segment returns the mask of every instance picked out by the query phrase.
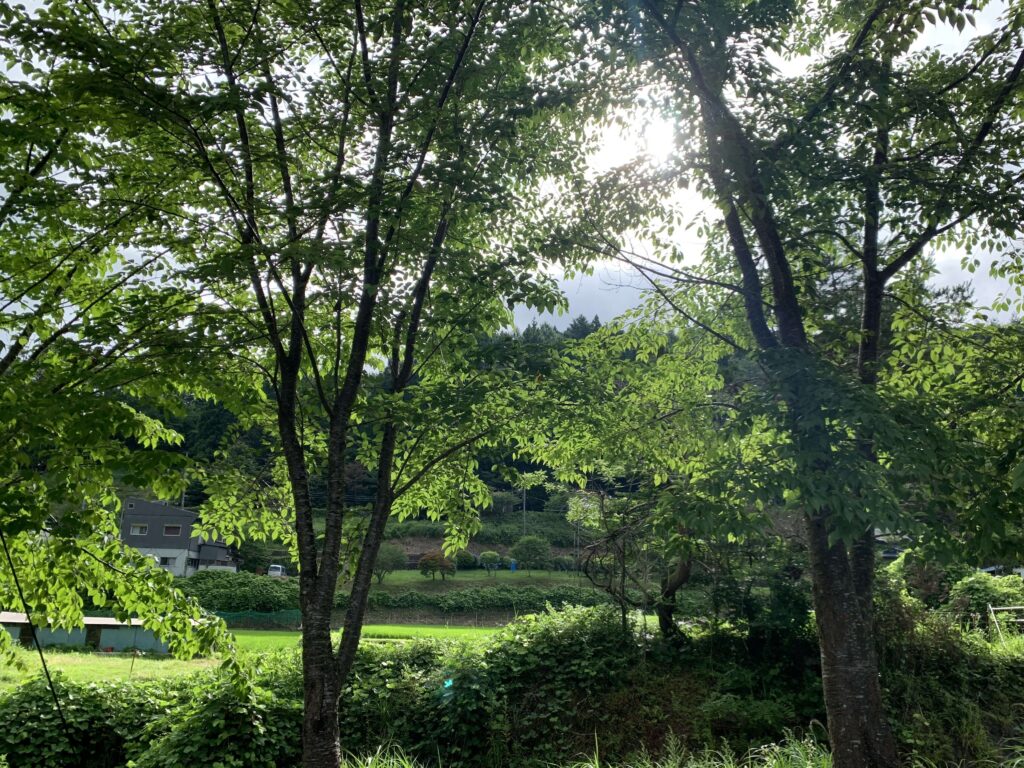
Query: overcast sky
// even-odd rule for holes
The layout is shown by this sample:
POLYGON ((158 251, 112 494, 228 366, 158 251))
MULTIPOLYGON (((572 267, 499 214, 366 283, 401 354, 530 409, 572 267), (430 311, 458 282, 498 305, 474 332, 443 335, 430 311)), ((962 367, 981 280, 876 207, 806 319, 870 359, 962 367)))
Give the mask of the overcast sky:
MULTIPOLYGON (((596 316, 607 322, 642 301, 648 286, 643 278, 618 263, 605 262, 596 266, 592 275, 558 279, 568 302, 569 310, 559 315, 539 314, 522 306, 515 310, 515 323, 520 330, 534 320, 550 323, 560 328, 565 328, 574 317, 581 314, 589 318, 596 316)), ((671 150, 672 125, 667 120, 630 133, 612 131, 593 157, 592 164, 596 170, 603 171, 630 161, 645 152, 656 161, 671 150)), ((1005 289, 1004 285, 988 276, 987 269, 992 257, 981 253, 982 268, 972 275, 961 268, 962 252, 929 253, 935 260, 939 273, 932 283, 938 286, 971 283, 978 305, 988 305, 1005 289)), ((933 47, 948 53, 963 49, 972 37, 990 32, 1006 10, 1005 2, 995 2, 976 14, 977 28, 968 27, 961 33, 948 25, 930 26, 914 50, 933 47)), ((799 74, 806 66, 806 61, 780 61, 776 65, 787 74, 799 74)), ((679 205, 692 209, 704 205, 698 196, 683 193, 679 197, 679 205)), ((701 243, 693 240, 677 244, 684 253, 698 255, 701 250, 701 243)))

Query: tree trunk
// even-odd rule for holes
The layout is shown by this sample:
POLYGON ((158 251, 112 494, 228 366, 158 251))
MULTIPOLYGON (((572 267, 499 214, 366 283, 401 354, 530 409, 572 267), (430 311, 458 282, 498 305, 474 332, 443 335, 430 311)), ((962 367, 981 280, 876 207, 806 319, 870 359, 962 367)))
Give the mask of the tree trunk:
POLYGON ((845 546, 840 543, 829 545, 826 525, 820 515, 805 518, 812 572, 814 605, 821 655, 823 688, 835 768, 893 768, 898 765, 895 742, 883 709, 870 605, 858 594, 857 579, 845 546))
MULTIPOLYGON (((342 683, 347 680, 356 656, 372 581, 372 572, 383 537, 384 531, 392 510, 393 503, 392 476, 397 430, 394 424, 388 422, 384 429, 378 461, 377 494, 363 542, 355 572, 344 621, 342 637, 337 652, 335 667, 336 678, 342 683)), ((337 705, 334 710, 334 717, 338 717, 337 705)))
POLYGON ((679 589, 689 581, 692 570, 692 557, 680 558, 673 571, 664 575, 661 581, 659 596, 655 608, 661 634, 665 638, 671 638, 678 637, 680 633, 674 617, 676 595, 679 589))
POLYGON ((302 768, 338 768, 341 756, 337 710, 340 692, 338 683, 330 634, 330 613, 325 617, 315 611, 308 613, 303 611, 302 651, 304 702, 304 713, 302 729, 302 768))

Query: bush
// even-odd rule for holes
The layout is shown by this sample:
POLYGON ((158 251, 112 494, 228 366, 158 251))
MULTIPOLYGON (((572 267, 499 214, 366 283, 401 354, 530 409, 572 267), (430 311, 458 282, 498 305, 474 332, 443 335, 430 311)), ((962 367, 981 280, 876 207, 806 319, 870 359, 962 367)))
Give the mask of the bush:
MULTIPOLYGON (((497 504, 493 511, 483 514, 481 530, 474 534, 472 541, 477 544, 492 547, 496 545, 512 546, 524 533, 520 510, 513 514, 503 513, 497 504)), ((563 506, 558 510, 531 510, 527 513, 530 531, 559 547, 573 547, 577 539, 576 527, 566 519, 565 511, 563 506)), ((386 539, 422 538, 440 540, 446 536, 445 523, 420 518, 419 520, 390 521, 385 532, 386 539)))
POLYGON ((999 577, 979 571, 959 581, 951 588, 948 605, 959 621, 975 626, 987 627, 989 623, 988 606, 1017 606, 1024 605, 1024 579, 1016 575, 999 577))
POLYGON ((133 765, 133 768, 179 768, 186 766, 215 764, 221 768, 270 768, 298 764, 301 751, 299 735, 302 725, 302 709, 301 700, 279 698, 269 691, 241 681, 225 680, 205 691, 194 691, 194 697, 175 712, 172 723, 165 733, 154 739, 133 765))
MULTIPOLYGON (((344 750, 371 755, 382 744, 394 744, 426 764, 462 768, 546 766, 593 751, 595 739, 611 764, 642 746, 656 751, 677 737, 686 748, 713 746, 742 750, 823 717, 816 648, 804 640, 806 627, 776 630, 793 632, 767 655, 740 629, 690 629, 682 645, 639 640, 622 629, 616 610, 602 606, 544 613, 511 623, 484 646, 460 646, 434 642, 361 646, 339 712, 344 750)), ((0 696, 0 750, 14 766, 70 766, 122 768, 131 760, 140 768, 220 764, 227 767, 297 765, 302 695, 300 655, 288 652, 262 658, 250 684, 241 684, 221 673, 204 673, 186 680, 84 685, 57 680, 70 727, 64 731, 42 678, 0 696)), ((886 706, 903 749, 938 763, 999 759, 995 747, 1024 726, 1018 705, 1024 686, 1024 656, 984 641, 979 633, 962 634, 907 595, 898 579, 881 579, 878 602, 887 605, 879 646, 886 706)))
POLYGON ((549 542, 538 536, 523 536, 512 548, 510 552, 511 557, 516 561, 519 568, 528 570, 537 569, 547 569, 551 563, 551 548, 549 542))
MULTIPOLYGON (((368 608, 379 610, 416 610, 431 609, 451 614, 485 612, 490 611, 497 612, 520 613, 544 611, 548 605, 557 608, 573 605, 590 606, 611 604, 611 598, 605 593, 592 588, 567 586, 548 588, 527 587, 500 585, 501 586, 461 589, 443 593, 429 593, 412 590, 394 593, 372 591, 369 596, 368 608)), ((335 599, 335 608, 347 608, 348 595, 339 592, 335 599)))
POLYGON ((68 728, 63 726, 45 678, 40 675, 0 697, 0 721, 5 725, 0 731, 0 755, 5 755, 11 765, 25 768, 86 765, 90 768, 118 768, 142 752, 148 735, 160 732, 160 725, 188 695, 188 689, 198 681, 214 679, 209 675, 199 675, 188 681, 139 681, 132 683, 75 683, 65 680, 59 673, 54 676, 54 684, 68 728))
POLYGON ((552 566, 556 571, 571 572, 578 570, 576 560, 570 556, 558 556, 552 559, 552 566))
POLYGON ((971 566, 960 563, 942 563, 928 559, 913 550, 907 550, 883 570, 898 576, 902 580, 909 594, 930 608, 936 608, 948 601, 951 588, 958 581, 972 574, 974 570, 971 566))
POLYGON ((211 611, 230 612, 273 612, 299 608, 299 588, 297 579, 291 578, 277 579, 246 572, 210 571, 201 571, 191 576, 177 580, 176 585, 186 593, 196 598, 204 608, 211 611))
POLYGON ((477 558, 470 552, 466 550, 460 550, 455 554, 454 561, 455 565, 458 570, 467 570, 475 568, 478 566, 477 558))
POLYGON ((389 539, 423 538, 432 539, 443 539, 446 532, 444 522, 428 520, 407 520, 403 521, 391 520, 385 530, 385 537, 389 539))
POLYGON ((615 611, 609 608, 574 608, 522 618, 504 628, 478 656, 469 654, 452 665, 435 706, 436 748, 441 751, 443 765, 544 765, 589 747, 593 732, 574 729, 576 720, 602 718, 601 693, 618 685, 640 657, 631 636, 623 631, 615 611))
MULTIPOLYGON (((639 654, 630 636, 622 632, 614 612, 604 609, 573 609, 562 614, 550 613, 513 623, 485 648, 428 643, 361 646, 339 713, 344 749, 355 753, 373 752, 383 743, 395 743, 427 760, 441 759, 445 766, 481 766, 488 755, 514 755, 519 765, 537 755, 564 756, 576 715, 599 712, 601 689, 617 682, 639 654)), ((223 673, 207 673, 170 683, 72 684, 57 680, 69 728, 65 731, 56 714, 50 692, 40 677, 0 698, 0 717, 6 726, 0 734, 0 753, 18 767, 82 766, 89 768, 123 768, 130 759, 137 768, 171 768, 214 764, 228 768, 298 765, 300 744, 302 688, 300 655, 288 652, 264 659, 248 684, 223 673)))

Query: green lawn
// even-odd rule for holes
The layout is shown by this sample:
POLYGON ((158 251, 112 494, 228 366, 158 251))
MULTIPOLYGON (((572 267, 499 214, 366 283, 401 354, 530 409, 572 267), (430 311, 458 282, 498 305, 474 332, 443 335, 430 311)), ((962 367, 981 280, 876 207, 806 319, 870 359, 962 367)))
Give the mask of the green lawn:
POLYGON ((439 592, 464 588, 508 585, 544 587, 571 585, 590 587, 591 583, 582 574, 556 571, 534 571, 530 573, 519 571, 498 571, 492 576, 482 569, 472 569, 459 572, 442 580, 439 576, 434 579, 423 576, 419 571, 413 570, 396 571, 386 576, 382 585, 374 584, 374 588, 386 591, 406 591, 410 589, 427 592, 439 592))
MULTIPOLYGON (((119 681, 129 679, 153 679, 180 675, 218 666, 220 662, 216 659, 200 659, 185 661, 162 657, 138 657, 133 660, 130 654, 112 654, 46 650, 45 657, 51 675, 59 671, 69 679, 80 682, 119 681)), ((41 672, 41 665, 37 652, 19 648, 17 652, 23 668, 0 665, 0 689, 8 688, 41 672)))
MULTIPOLYGON (((367 640, 400 640, 426 638, 472 641, 483 641, 498 630, 494 628, 465 627, 433 625, 365 625, 362 632, 362 637, 367 640)), ((244 652, 269 652, 279 650, 299 647, 300 632, 294 631, 234 630, 239 649, 244 652)))
MULTIPOLYGON (((116 681, 129 679, 151 679, 179 675, 218 666, 218 659, 200 659, 185 661, 153 656, 139 656, 133 660, 130 654, 87 653, 70 651, 46 650, 45 655, 51 674, 58 671, 71 680, 82 682, 116 681)), ((366 625, 363 630, 363 636, 367 641, 433 638, 469 641, 481 641, 493 634, 497 629, 414 625, 366 625)), ((240 653, 270 652, 299 648, 300 633, 296 631, 235 630, 240 653)), ((40 673, 41 669, 38 653, 20 648, 16 651, 24 669, 0 665, 0 690, 11 687, 40 673)))
POLYGON ((485 640, 495 633, 498 629, 493 627, 471 627, 428 625, 368 625, 363 628, 362 637, 369 639, 399 639, 430 638, 469 641, 480 641, 485 640))

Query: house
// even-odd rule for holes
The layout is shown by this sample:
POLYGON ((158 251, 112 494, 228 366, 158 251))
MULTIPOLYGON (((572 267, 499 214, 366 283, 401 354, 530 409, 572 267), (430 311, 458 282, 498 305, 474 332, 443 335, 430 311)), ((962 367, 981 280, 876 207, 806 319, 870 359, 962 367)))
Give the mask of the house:
POLYGON ((156 502, 130 497, 123 501, 120 523, 120 535, 124 543, 153 558, 161 566, 176 576, 188 576, 200 570, 222 570, 237 571, 237 563, 229 547, 222 542, 209 542, 191 534, 197 519, 196 512, 162 502, 156 502))

